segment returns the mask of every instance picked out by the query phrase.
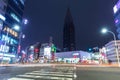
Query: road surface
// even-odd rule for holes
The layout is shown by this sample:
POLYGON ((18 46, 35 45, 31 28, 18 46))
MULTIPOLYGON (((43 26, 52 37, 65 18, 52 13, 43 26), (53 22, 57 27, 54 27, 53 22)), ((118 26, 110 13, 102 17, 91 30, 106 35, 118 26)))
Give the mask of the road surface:
POLYGON ((74 67, 69 67, 61 66, 57 67, 53 66, 54 67, 48 66, 50 67, 35 66, 29 67, 31 66, 26 67, 28 66, 15 67, 17 66, 9 66, 7 67, 0 67, 0 80, 120 80, 120 68, 100 67, 76 67, 78 68, 74 67))

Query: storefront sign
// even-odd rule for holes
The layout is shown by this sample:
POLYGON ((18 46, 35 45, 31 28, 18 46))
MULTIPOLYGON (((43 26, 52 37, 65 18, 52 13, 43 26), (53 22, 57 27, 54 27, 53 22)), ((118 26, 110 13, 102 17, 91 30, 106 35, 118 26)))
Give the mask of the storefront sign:
POLYGON ((4 27, 3 31, 7 32, 12 35, 16 37, 18 37, 18 33, 12 29, 8 27, 4 27))

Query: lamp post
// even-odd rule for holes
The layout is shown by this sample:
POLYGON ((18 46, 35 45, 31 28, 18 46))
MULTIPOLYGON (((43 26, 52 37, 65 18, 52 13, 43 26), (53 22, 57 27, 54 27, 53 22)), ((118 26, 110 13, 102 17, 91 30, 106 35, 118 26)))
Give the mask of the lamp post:
POLYGON ((118 66, 120 66, 120 62, 119 59, 120 61, 119 57, 118 46, 119 45, 117 45, 115 33, 106 29, 105 27, 103 30, 102 28, 102 33, 107 33, 108 32, 112 34, 114 38, 115 45, 115 49, 117 57, 118 66))

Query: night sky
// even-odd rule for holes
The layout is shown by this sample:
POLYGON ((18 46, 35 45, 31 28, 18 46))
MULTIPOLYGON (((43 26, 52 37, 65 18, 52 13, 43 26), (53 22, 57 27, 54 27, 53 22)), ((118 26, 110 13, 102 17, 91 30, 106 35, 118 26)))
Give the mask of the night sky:
POLYGON ((66 14, 66 11, 68 7, 70 8, 74 23, 76 34, 76 44, 77 50, 86 50, 91 47, 97 47, 95 46, 101 47, 108 42, 112 40, 113 40, 113 36, 110 34, 109 33, 105 34, 101 34, 100 31, 104 26, 115 33, 116 33, 116 28, 114 23, 113 8, 114 4, 118 1, 116 0, 27 0, 25 7, 25 9, 24 16, 29 20, 29 24, 25 26, 24 25, 23 31, 26 35, 26 38, 22 41, 23 47, 26 47, 37 42, 44 43, 49 42, 49 37, 52 36, 54 42, 57 47, 62 48, 63 42, 63 34, 64 18, 66 14))

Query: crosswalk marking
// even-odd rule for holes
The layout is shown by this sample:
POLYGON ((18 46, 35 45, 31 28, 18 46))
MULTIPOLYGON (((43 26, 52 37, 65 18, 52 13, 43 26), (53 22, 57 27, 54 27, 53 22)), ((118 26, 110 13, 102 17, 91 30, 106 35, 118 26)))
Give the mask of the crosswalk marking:
POLYGON ((30 73, 26 73, 22 75, 15 75, 17 76, 9 79, 7 80, 34 80, 38 79, 36 80, 41 79, 45 79, 52 80, 50 79, 55 80, 74 80, 72 79, 77 77, 76 72, 75 74, 73 70, 72 70, 67 69, 69 70, 65 69, 67 70, 64 69, 60 70, 62 69, 58 70, 60 69, 54 71, 50 70, 41 69, 41 70, 29 72, 30 73))
POLYGON ((53 76, 66 77, 73 77, 73 75, 66 75, 62 74, 64 75, 60 74, 52 74, 40 73, 25 73, 28 75, 37 75, 46 76, 44 75, 49 76, 53 76))
POLYGON ((35 79, 31 79, 19 78, 14 77, 7 80, 33 80, 35 79))
POLYGON ((33 71, 33 73, 44 73, 55 74, 71 74, 72 76, 73 72, 64 73, 62 72, 47 72, 37 71, 33 71))
POLYGON ((63 80, 72 80, 72 78, 62 77, 50 76, 41 76, 29 75, 17 75, 18 77, 31 78, 35 78, 33 79, 39 78, 46 79, 50 79, 63 80))

